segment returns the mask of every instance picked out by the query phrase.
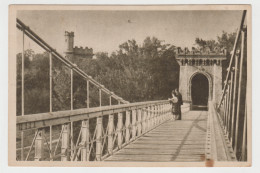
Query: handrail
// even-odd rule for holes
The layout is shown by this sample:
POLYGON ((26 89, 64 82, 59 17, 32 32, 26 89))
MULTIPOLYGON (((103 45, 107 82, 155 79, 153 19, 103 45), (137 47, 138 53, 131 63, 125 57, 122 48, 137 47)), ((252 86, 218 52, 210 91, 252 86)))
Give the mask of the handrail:
POLYGON ((35 114, 31 115, 17 117, 17 130, 25 133, 27 143, 21 147, 21 143, 18 139, 17 144, 18 147, 16 151, 18 160, 32 160, 38 161, 45 160, 51 161, 55 160, 68 161, 101 161, 140 137, 158 126, 172 118, 171 110, 171 106, 168 100, 163 100, 159 101, 154 101, 134 103, 93 108, 54 112, 52 113, 35 114), (24 158, 21 154, 25 154, 27 156, 24 158))
POLYGON ((235 158, 240 161, 246 161, 247 159, 247 112, 245 111, 247 107, 246 96, 247 98, 247 27, 245 23, 246 14, 246 10, 244 10, 242 16, 241 22, 237 33, 229 65, 221 98, 216 106, 218 111, 219 117, 220 118, 224 128, 225 134, 230 143, 230 147, 234 150, 235 158), (239 44, 241 45, 239 49, 239 44))
POLYGON ((101 116, 124 111, 128 110, 144 108, 148 106, 150 106, 168 103, 170 101, 166 100, 159 100, 161 101, 156 101, 140 102, 125 104, 118 105, 106 106, 91 108, 87 108, 71 110, 44 113, 33 114, 24 116, 17 116, 16 119, 16 123, 19 130, 26 130, 45 127, 52 125, 55 125, 64 123, 77 120, 77 121, 82 120, 84 120, 92 118, 96 118, 101 116), (37 124, 37 123, 45 121, 44 122, 43 124, 37 124), (54 119, 58 119, 58 121, 52 122, 54 119), (27 124, 33 124, 32 126, 27 124))
MULTIPOLYGON (((231 57, 229 64, 229 65, 226 77, 224 84, 223 92, 224 91, 227 89, 228 81, 228 80, 230 76, 231 67, 234 60, 234 56, 235 56, 238 44, 238 41, 240 37, 241 33, 241 32, 243 29, 245 19, 246 15, 246 10, 244 10, 242 16, 241 22, 238 30, 237 33, 235 41, 233 48, 232 54, 231 57)), ((224 95, 226 93, 222 92, 222 94, 221 98, 219 102, 219 105, 221 105, 222 101, 223 101, 224 95)))
POLYGON ((232 148, 230 142, 224 132, 223 127, 223 122, 219 115, 215 106, 215 104, 213 101, 209 101, 208 104, 208 115, 207 126, 206 155, 206 159, 208 160, 221 161, 236 161, 236 157, 232 148))
MULTIPOLYGON (((129 103, 106 88, 98 82, 88 75, 74 64, 60 54, 53 48, 48 44, 39 36, 27 26, 23 22, 17 18, 16 21, 16 27, 22 31, 22 53, 21 76, 21 117, 17 117, 17 124, 20 119, 26 119, 28 125, 36 127, 32 124, 38 123, 34 122, 30 123, 29 118, 33 119, 42 115, 51 118, 48 116, 57 114, 53 112, 52 104, 53 100, 52 98, 53 96, 52 89, 53 91, 53 65, 52 60, 53 62, 53 57, 58 59, 70 69, 70 109, 74 111, 74 103, 73 96, 74 98, 73 85, 73 77, 75 72, 85 79, 86 79, 86 94, 87 99, 86 108, 90 108, 90 89, 89 84, 92 84, 99 89, 99 106, 102 107, 102 92, 103 92, 109 95, 109 104, 112 105, 112 98, 118 101, 118 104, 123 103, 129 103), (34 115, 35 117, 29 115, 24 118, 25 112, 25 108, 24 104, 25 100, 25 89, 24 85, 25 81, 25 49, 24 47, 25 35, 29 37, 33 41, 49 53, 49 92, 50 90, 49 97, 49 113, 45 113, 38 115, 34 115)), ((20 160, 27 160, 29 157, 24 158, 24 147, 26 140, 23 129, 20 134, 21 143, 21 156, 20 160)), ((34 139, 32 143, 37 142, 37 139, 41 137, 36 135, 41 135, 42 131, 38 129, 34 139)), ((50 131, 50 142, 52 145, 52 128, 53 122, 49 125, 50 131)), ((40 122, 45 125, 40 127, 46 127, 45 119, 40 122)), ((49 150, 52 150, 52 146, 51 144, 49 150)), ((73 122, 70 122, 71 126, 73 126, 73 122)), ((71 133, 73 134, 73 130, 71 133)), ((30 150, 31 152, 31 147, 30 150)))

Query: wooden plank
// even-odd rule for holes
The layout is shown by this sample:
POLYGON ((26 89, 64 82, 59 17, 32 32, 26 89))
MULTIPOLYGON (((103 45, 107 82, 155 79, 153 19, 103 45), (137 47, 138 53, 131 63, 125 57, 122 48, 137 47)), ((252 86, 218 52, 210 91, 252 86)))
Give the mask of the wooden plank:
POLYGON ((184 115, 183 116, 183 120, 179 121, 169 121, 154 129, 143 136, 117 152, 112 156, 108 157, 105 161, 158 161, 172 161, 203 161, 205 154, 206 131, 207 113, 206 111, 191 111, 184 115))

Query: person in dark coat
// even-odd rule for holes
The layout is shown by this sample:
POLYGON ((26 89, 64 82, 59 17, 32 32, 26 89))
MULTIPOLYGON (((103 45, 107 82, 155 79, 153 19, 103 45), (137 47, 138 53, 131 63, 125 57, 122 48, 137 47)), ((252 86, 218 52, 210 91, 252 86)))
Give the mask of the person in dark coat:
POLYGON ((172 106, 172 111, 173 119, 175 119, 176 120, 178 116, 178 111, 179 113, 178 109, 179 109, 177 102, 178 104, 178 99, 174 90, 172 92, 172 98, 169 98, 169 101, 172 106))
POLYGON ((175 89, 175 94, 178 99, 177 106, 177 120, 181 120, 182 116, 181 111, 181 105, 183 105, 182 95, 181 94, 178 90, 178 88, 175 89))

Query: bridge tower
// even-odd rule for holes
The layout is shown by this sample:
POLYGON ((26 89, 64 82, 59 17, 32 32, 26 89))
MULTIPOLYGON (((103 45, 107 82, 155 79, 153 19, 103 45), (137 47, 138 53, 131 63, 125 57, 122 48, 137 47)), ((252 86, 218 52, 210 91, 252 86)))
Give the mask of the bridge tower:
POLYGON ((179 90, 183 96, 183 100, 188 102, 191 104, 191 108, 198 106, 206 107, 209 100, 216 101, 220 99, 222 90, 222 61, 226 59, 226 49, 220 50, 211 51, 208 49, 201 51, 196 51, 193 47, 193 51, 189 51, 186 47, 182 52, 181 48, 178 48, 177 56, 177 60, 180 66, 179 90))

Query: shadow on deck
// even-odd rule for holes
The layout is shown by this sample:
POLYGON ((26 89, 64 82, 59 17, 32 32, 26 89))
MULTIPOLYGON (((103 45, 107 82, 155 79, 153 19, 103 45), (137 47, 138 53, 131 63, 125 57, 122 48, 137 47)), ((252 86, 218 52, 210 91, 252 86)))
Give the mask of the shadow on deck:
POLYGON ((196 162, 205 160, 205 145, 207 122, 207 111, 190 111, 183 115, 182 120, 176 120, 178 121, 171 120, 166 122, 155 129, 154 129, 135 141, 113 155, 104 160, 106 161, 134 161, 132 162, 138 161, 173 162, 196 162))

